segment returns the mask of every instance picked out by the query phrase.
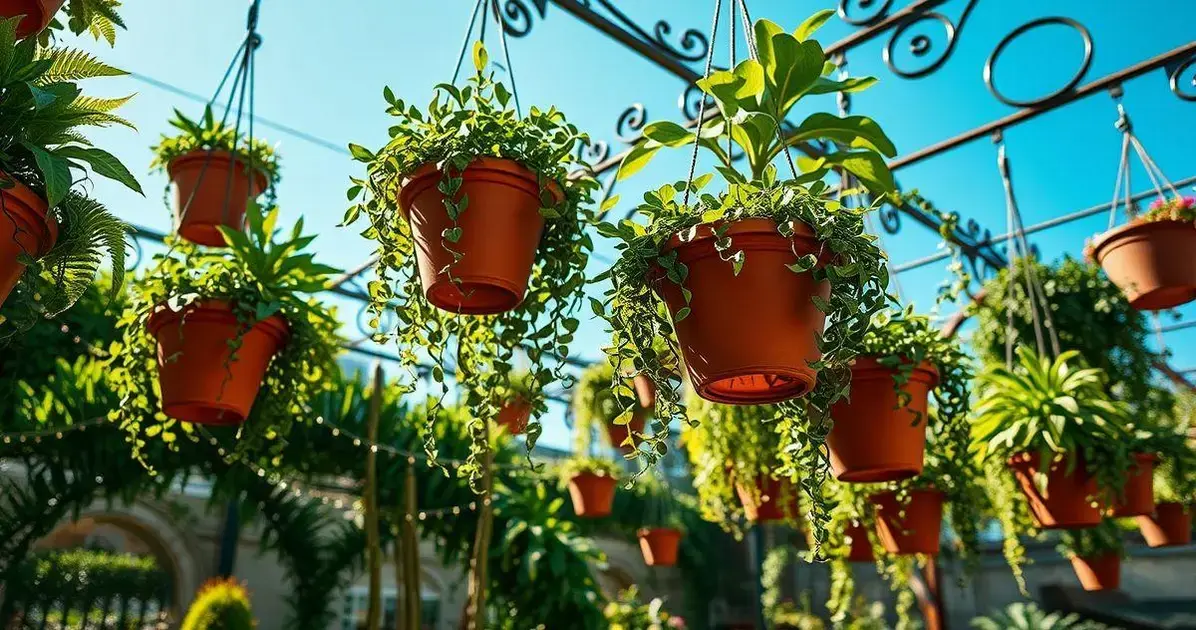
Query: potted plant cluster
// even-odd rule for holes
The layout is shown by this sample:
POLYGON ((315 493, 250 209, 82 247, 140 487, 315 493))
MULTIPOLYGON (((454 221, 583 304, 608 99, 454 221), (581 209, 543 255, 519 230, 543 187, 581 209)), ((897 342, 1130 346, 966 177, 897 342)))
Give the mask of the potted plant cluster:
POLYGON ((952 426, 966 426, 969 407, 969 385, 972 375, 967 359, 954 339, 945 337, 931 325, 928 318, 914 314, 911 307, 903 311, 879 313, 864 340, 864 353, 852 365, 852 385, 849 397, 832 407, 833 428, 827 438, 832 471, 840 481, 861 483, 895 481, 918 476, 922 471, 927 431, 946 431, 952 426), (939 426, 929 428, 928 402, 932 392, 939 426))
MULTIPOLYGON (((641 169, 661 148, 697 144, 715 158, 727 188, 718 194, 702 192, 711 175, 665 185, 645 195, 645 203, 636 209, 648 222, 601 223, 599 233, 618 240, 619 260, 594 281, 610 281, 610 290, 590 304, 611 326, 613 337, 608 353, 613 363, 636 361, 636 373, 650 377, 657 388, 656 423, 666 429, 655 433, 641 450, 650 466, 666 451, 667 424, 686 418, 680 396, 663 362, 650 350, 656 337, 675 337, 693 389, 706 400, 730 404, 772 404, 806 396, 802 402, 783 405, 785 421, 804 434, 799 456, 813 483, 804 485, 816 501, 828 464, 822 450, 830 407, 846 391, 850 378, 847 364, 859 354, 871 317, 887 305, 885 258, 863 227, 864 209, 845 207, 822 179, 833 169, 847 170, 875 194, 890 193, 895 186, 881 154, 894 155, 893 145, 874 120, 861 116, 810 115, 785 139, 780 124, 805 96, 860 90, 875 82, 871 79, 832 80, 825 76, 834 68, 811 35, 830 15, 820 12, 790 34, 765 19, 754 24, 757 57, 703 78, 697 85, 720 109, 722 118, 712 118, 696 133, 674 122, 652 122, 621 165, 619 178, 641 169), (802 172, 781 180, 774 165, 795 142, 832 141, 841 149, 802 164, 802 172), (745 172, 737 171, 720 140, 724 135, 747 156, 745 172)), ((616 390, 625 414, 633 412, 634 397, 616 390)), ((815 504, 812 521, 817 530, 824 531, 825 513, 815 504)))
POLYGON ((658 630, 679 629, 684 630, 687 626, 682 618, 670 615, 664 608, 664 600, 657 598, 645 604, 640 601, 637 586, 633 586, 619 592, 617 598, 608 602, 602 611, 611 630, 658 630))
POLYGON ((1034 343, 1034 321, 1044 322, 1047 315, 1039 300, 1031 301, 1023 280, 1031 274, 1039 280, 1039 285, 1050 307, 1049 316, 1061 348, 1077 351, 1087 366, 1102 370, 1106 377, 1106 391, 1116 400, 1126 405, 1134 417, 1157 417, 1170 413, 1174 403, 1170 392, 1157 386, 1153 379, 1153 363, 1161 357, 1148 345, 1153 332, 1145 314, 1133 308, 1120 290, 1096 266, 1067 257, 1048 265, 1029 257, 1014 260, 1014 281, 1010 287, 1010 272, 1005 268, 987 281, 969 312, 976 324, 972 332, 972 345, 982 365, 1005 364, 1009 322, 1012 318, 1015 343, 1034 343), (1091 334, 1094 329, 1102 331, 1100 335, 1091 334))
POLYGON ((1187 424, 1183 423, 1170 431, 1162 430, 1157 433, 1151 445, 1152 451, 1160 460, 1153 472, 1155 501, 1151 512, 1136 516, 1136 522, 1149 547, 1180 546, 1190 544, 1192 527, 1192 510, 1196 500, 1196 451, 1187 436, 1187 424))
POLYGON ((1089 591, 1117 590, 1120 585, 1120 568, 1122 559, 1125 554, 1122 531, 1114 521, 1107 520, 1094 527, 1063 532, 1058 550, 1070 560, 1084 590, 1089 591))
POLYGON ((1100 370, 1083 367, 1075 351, 1067 351, 1052 361, 1021 345, 1013 369, 993 365, 980 376, 981 392, 975 411, 972 435, 978 460, 984 466, 994 513, 1006 533, 1004 551, 1016 578, 1025 589, 1020 568, 1024 562, 1024 551, 1017 534, 1036 535, 1039 529, 1068 529, 1094 527, 1101 522, 1103 506, 1110 506, 1125 484, 1127 472, 1134 466, 1124 407, 1110 399, 1100 370))
MULTIPOLYGON (((195 244, 217 247, 225 246, 220 226, 242 231, 247 206, 265 192, 274 190, 280 179, 278 157, 268 143, 258 138, 249 139, 223 120, 217 121, 209 105, 199 120, 193 121, 177 110, 169 123, 180 132, 173 136, 163 136, 152 149, 155 156, 150 168, 168 173, 175 190, 175 220, 178 235, 195 244)), ((273 207, 274 201, 272 194, 265 202, 265 207, 273 207)))
POLYGON ((155 438, 172 444, 181 432, 192 432, 190 423, 238 427, 239 449, 282 438, 297 418, 308 417, 315 395, 326 389, 339 369, 336 363, 340 340, 335 312, 309 296, 324 289, 333 268, 314 262, 312 254, 303 252, 315 237, 302 235, 302 218, 287 235, 277 240, 277 208, 264 213, 253 203, 247 212, 248 230, 243 233, 221 226, 228 248, 217 250, 202 249, 176 241, 167 252, 154 256, 147 273, 134 284, 128 307, 120 319, 121 347, 112 360, 114 387, 124 403, 109 415, 129 433, 136 455, 146 439, 155 438))
POLYGON ((577 455, 566 460, 559 466, 559 476, 567 486, 576 515, 583 518, 602 518, 610 515, 612 509, 617 483, 622 474, 622 470, 617 463, 609 459, 577 455))
POLYGON ((1088 257, 1103 268, 1108 277, 1123 290, 1132 307, 1142 310, 1161 310, 1173 308, 1196 299, 1196 262, 1181 254, 1196 247, 1196 236, 1192 229, 1196 221, 1196 197, 1177 196, 1170 199, 1160 196, 1144 214, 1131 217, 1129 223, 1099 235, 1085 248, 1088 257))
MULTIPOLYGON (((478 42, 473 51, 475 74, 464 87, 440 83, 425 112, 396 97, 388 87, 384 92, 388 114, 394 118, 389 142, 376 153, 357 145, 349 146, 355 158, 368 166, 365 179, 355 178, 347 196, 355 202, 345 215, 346 226, 364 217, 368 225, 362 234, 378 244, 376 277, 369 285, 374 329, 384 313, 393 309, 400 323, 393 335, 383 330, 375 337, 379 342, 394 336, 408 368, 426 354, 441 366, 445 346, 455 346, 465 401, 477 423, 487 422, 499 412, 492 398, 517 349, 526 355, 533 381, 527 443, 529 454, 541 432, 536 416, 545 409, 544 388, 565 377, 562 363, 581 321, 571 315, 584 296, 584 271, 593 242, 583 228, 592 220, 592 211, 585 208, 598 184, 591 177, 568 175, 579 166, 574 148, 588 140, 555 109, 532 108, 522 116, 512 107, 510 90, 494 79, 485 49, 478 42)), ((479 444, 464 470, 474 478, 481 474, 477 454, 486 448, 479 444)), ((433 376, 442 383, 444 371, 434 368, 433 376)), ((435 457, 435 442, 427 444, 429 457, 435 457)))
POLYGON ((798 516, 798 490, 791 474, 782 471, 794 469, 785 455, 790 451, 791 435, 783 430, 775 408, 767 406, 735 406, 712 403, 692 394, 688 401, 688 414, 696 423, 683 425, 681 440, 690 461, 694 485, 704 519, 721 524, 727 531, 739 534, 738 524, 741 518, 757 523, 783 521, 795 522, 798 516))
POLYGON ((526 370, 515 370, 507 374, 504 383, 495 391, 495 397, 500 409, 494 423, 504 428, 509 435, 514 436, 523 434, 526 430, 532 409, 531 402, 533 400, 532 377, 526 370))
MULTIPOLYGON (((606 360, 594 364, 583 371, 577 383, 572 404, 575 436, 575 449, 581 451, 588 450, 594 431, 599 431, 609 445, 626 453, 634 452, 638 443, 643 439, 647 418, 650 414, 650 407, 640 404, 630 416, 625 416, 612 389, 612 383, 616 382, 616 369, 606 360)), ((629 387, 635 389, 638 398, 640 386, 635 380, 630 380, 620 374, 618 387, 629 387)), ((651 392, 654 399, 654 391, 646 388, 644 396, 651 392)))
POLYGON ((140 193, 140 185, 124 165, 108 152, 92 144, 81 133, 87 128, 131 124, 113 113, 129 98, 106 99, 84 95, 77 83, 85 79, 126 74, 81 51, 56 47, 42 48, 32 38, 14 42, 18 19, 0 20, 0 39, 10 42, 9 56, 0 75, 0 119, 6 121, 0 140, 0 303, 5 303, 5 324, 23 332, 41 317, 57 315, 74 304, 93 281, 106 256, 113 265, 113 293, 121 289, 126 251, 127 226, 73 183, 97 175, 112 179, 140 193))

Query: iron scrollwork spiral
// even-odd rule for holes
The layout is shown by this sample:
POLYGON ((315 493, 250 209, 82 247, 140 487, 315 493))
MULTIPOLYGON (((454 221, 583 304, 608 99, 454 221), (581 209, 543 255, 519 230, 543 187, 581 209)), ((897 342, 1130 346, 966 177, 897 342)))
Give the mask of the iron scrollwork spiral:
POLYGON ((1036 19, 1026 23, 1013 30, 1000 41, 986 62, 983 75, 985 83, 992 95, 1002 103, 1015 107, 1031 107, 1052 101, 1071 92, 1085 77, 1091 65, 1093 53, 1093 41, 1087 28, 1072 18, 1055 16, 1036 19), (1004 96, 996 86, 995 75, 995 66, 1001 55, 1012 42, 1022 35, 1032 30, 1049 25, 1060 25, 1069 27, 1080 34, 1084 48, 1083 60, 1080 67, 1070 80, 1062 87, 1042 97, 1031 99, 1015 99, 1004 96))
POLYGON ((709 111, 716 106, 713 98, 706 94, 695 84, 688 84, 678 99, 678 107, 687 121, 693 122, 697 120, 700 115, 701 104, 704 98, 706 105, 706 110, 709 111))
POLYGON ((1196 102, 1196 54, 1177 65, 1171 73, 1169 79, 1171 91, 1178 97, 1186 101, 1196 102))
MULTIPOLYGON (((612 17, 643 40, 670 56, 678 60, 692 62, 704 60, 709 50, 709 41, 701 31, 691 28, 684 31, 680 34, 677 45, 670 43, 674 31, 673 26, 663 19, 656 22, 652 34, 645 30, 617 8, 610 0, 580 0, 583 5, 592 9, 595 4, 602 6, 612 17)), ((523 0, 508 0, 509 3, 523 0)))
POLYGON ((854 26, 864 27, 873 25, 888 15, 893 0, 839 0, 838 7, 838 13, 842 20, 854 26), (854 13, 856 8, 863 13, 858 14, 854 13))
MULTIPOLYGON (((523 37, 529 33, 533 25, 533 17, 532 9, 528 7, 527 0, 501 0, 501 12, 500 8, 500 0, 492 0, 494 9, 502 18, 504 29, 508 34, 514 37, 523 37)), ((541 18, 545 18, 548 0, 530 0, 541 18)))
POLYGON ((955 46, 958 32, 956 26, 949 18, 938 12, 929 12, 904 23, 893 32, 883 53, 883 61, 896 75, 909 79, 917 78, 930 74, 943 65, 950 56, 955 46), (903 40, 903 36, 912 29, 928 22, 938 22, 944 29, 946 40, 941 52, 935 53, 935 45, 930 36, 923 33, 913 33, 908 42, 908 50, 912 56, 926 64, 920 67, 912 69, 905 69, 898 66, 895 51, 899 42, 903 40))
POLYGON ((896 235, 901 229, 901 222, 900 211, 894 205, 885 204, 878 209, 877 216, 880 224, 886 233, 892 235, 896 235))
POLYGON ((616 122, 616 135, 617 139, 623 142, 628 143, 634 142, 639 136, 647 121, 646 109, 642 103, 634 103, 622 112, 616 122))

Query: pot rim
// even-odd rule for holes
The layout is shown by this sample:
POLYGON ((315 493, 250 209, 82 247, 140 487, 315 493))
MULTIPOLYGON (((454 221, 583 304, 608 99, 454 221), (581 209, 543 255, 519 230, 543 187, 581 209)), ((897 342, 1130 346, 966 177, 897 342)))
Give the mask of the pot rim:
MULTIPOLYGON (((770 218, 750 217, 729 222, 729 227, 723 236, 730 236, 746 234, 761 234, 783 238, 777 231, 777 222, 770 218)), ((686 240, 682 240, 681 233, 675 233, 663 244, 660 250, 662 254, 675 249, 685 249, 715 238, 715 228, 728 223, 727 221, 719 221, 714 223, 703 223, 693 227, 695 234, 693 238, 686 240)), ((794 220, 790 222, 794 228, 794 238, 818 242, 813 229, 804 222, 794 220)))
POLYGON ((1170 230, 1191 230, 1196 231, 1196 226, 1191 222, 1168 219, 1150 221, 1132 221, 1097 235, 1091 242, 1091 257, 1099 263, 1107 255, 1107 250, 1119 241, 1143 233, 1170 230))
POLYGON ((637 537, 642 539, 654 535, 670 535, 679 538, 683 535, 679 528, 671 527, 645 527, 637 529, 637 537))
MULTIPOLYGON (((517 161, 509 158, 502 158, 490 156, 479 156, 474 158, 464 170, 476 169, 498 171, 511 176, 517 177, 551 193, 558 204, 565 200, 565 195, 559 183, 554 180, 547 180, 546 186, 540 187, 538 175, 517 161)), ((428 162, 401 176, 399 195, 399 210, 406 217, 410 203, 403 199, 409 196, 406 191, 415 187, 416 183, 435 176, 443 172, 437 162, 428 162)))
MULTIPOLYGON (((860 355, 855 358, 851 366, 853 382, 857 377, 855 372, 882 372, 889 376, 897 370, 880 364, 876 355, 860 355)), ((921 377, 924 381, 929 383, 931 389, 936 388, 940 382, 940 374, 936 366, 927 359, 914 366, 911 376, 911 381, 921 377)))
MULTIPOLYGON (((167 304, 163 303, 156 305, 146 321, 146 329, 149 334, 156 337, 159 331, 165 326, 187 314, 192 317, 196 311, 204 312, 208 314, 235 319, 232 313, 231 303, 225 300, 213 299, 201 299, 189 304, 179 311, 172 311, 167 304)), ((260 328, 272 336, 281 346, 289 339, 290 333, 289 322, 280 314, 275 314, 265 319, 256 322, 251 330, 260 328)))
POLYGON ((197 148, 172 159, 167 163, 167 173, 173 179, 177 169, 190 162, 209 160, 215 162, 238 163, 258 177, 258 188, 264 192, 269 184, 268 173, 264 167, 250 164, 248 160, 236 153, 223 149, 209 149, 197 148))

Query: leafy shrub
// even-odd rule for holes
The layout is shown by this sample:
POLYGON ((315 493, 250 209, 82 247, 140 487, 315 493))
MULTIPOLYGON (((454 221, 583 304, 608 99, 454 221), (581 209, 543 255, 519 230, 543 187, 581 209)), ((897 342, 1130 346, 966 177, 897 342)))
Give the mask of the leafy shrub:
POLYGON ((248 594, 243 585, 230 578, 210 580, 201 587, 181 626, 181 630, 248 630, 257 626, 252 614, 248 594))

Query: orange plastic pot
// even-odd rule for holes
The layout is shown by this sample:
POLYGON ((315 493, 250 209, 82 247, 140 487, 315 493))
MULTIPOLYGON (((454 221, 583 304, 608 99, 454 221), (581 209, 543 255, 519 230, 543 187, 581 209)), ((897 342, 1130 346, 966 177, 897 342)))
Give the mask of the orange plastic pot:
POLYGON ((1176 546, 1184 546, 1191 543, 1192 535, 1192 508, 1176 502, 1169 502, 1156 505, 1154 513, 1149 515, 1138 516, 1136 521, 1148 545, 1153 548, 1176 546))
POLYGON ((1196 229, 1191 222, 1171 220, 1133 222, 1106 232, 1095 240, 1092 247, 1092 257, 1104 270, 1109 279, 1121 289, 1133 307, 1140 310, 1157 310, 1173 308, 1196 299, 1196 258, 1190 255, 1196 248, 1196 229))
MULTIPOLYGON (((503 313, 516 308, 523 300, 545 222, 540 212, 542 188, 536 174, 512 160, 483 157, 474 160, 460 175, 462 181, 456 200, 468 196, 468 206, 454 225, 444 206, 445 194, 438 189, 444 174, 435 164, 427 164, 415 170, 403 182, 398 202, 412 229, 422 286, 428 301, 440 309, 455 313, 482 315, 503 313), (454 227, 461 228, 459 240, 454 243, 445 241, 443 234, 454 227), (455 262, 451 250, 461 253, 461 259, 455 262)), ((565 197, 558 185, 550 182, 546 188, 558 203, 565 197)))
POLYGON ((845 536, 848 540, 849 544, 849 549, 847 561, 857 563, 870 563, 875 561, 875 557, 868 534, 867 528, 859 524, 855 524, 847 527, 845 532, 845 536))
POLYGON ((3 0, 0 4, 0 17, 7 19, 19 16, 24 16, 17 26, 16 33, 17 38, 21 39, 38 34, 45 29, 65 2, 65 0, 3 0))
POLYGON ((247 418, 271 360, 288 340, 289 327, 285 319, 277 315, 258 322, 241 337, 242 343, 234 358, 228 342, 239 337, 241 328, 228 302, 212 300, 193 304, 176 313, 160 305, 147 321, 147 331, 157 339, 159 374, 163 413, 184 422, 218 426, 240 425, 247 418))
POLYGON ((1039 492, 1033 477, 1042 470, 1039 453, 1021 453, 1011 458, 1008 463, 1013 472, 1039 526, 1045 529, 1075 529, 1097 526, 1101 520, 1101 509, 1089 499, 1098 493, 1096 481, 1086 470, 1082 458, 1077 461, 1073 470, 1068 472, 1066 459, 1059 459, 1050 464, 1045 492, 1039 492))
POLYGON ((256 170, 250 171, 244 160, 227 151, 197 149, 174 159, 168 164, 168 172, 175 186, 178 234, 186 240, 201 245, 221 247, 227 245, 217 227, 225 226, 238 231, 243 229, 244 217, 249 201, 262 194, 269 183, 264 174, 256 170))
POLYGON ((789 479, 775 479, 766 475, 762 475, 755 480, 756 490, 755 495, 737 481, 735 488, 738 498, 743 506, 746 517, 750 521, 760 523, 775 522, 798 517, 798 500, 789 479))
POLYGON ((910 396, 908 405, 902 406, 894 382, 895 369, 882 366, 873 357, 860 357, 853 366, 850 399, 837 403, 832 409, 833 427, 827 439, 832 470, 838 480, 853 483, 869 483, 901 480, 916 476, 922 473, 926 435, 927 403, 930 390, 937 386, 939 379, 937 371, 930 363, 923 363, 915 367, 908 381, 900 389, 910 396))
POLYGON ((1153 489, 1153 470, 1158 458, 1151 454, 1138 453, 1134 455, 1135 465, 1128 471, 1125 485, 1112 512, 1114 517, 1126 517, 1148 515, 1154 512, 1155 505, 1153 489))
MULTIPOLYGON (((10 179, 12 186, 7 188, 0 188, 0 305, 6 300, 18 283, 26 268, 18 258, 23 254, 33 258, 44 256, 54 247, 58 236, 58 224, 49 212, 47 202, 22 183, 10 179)), ((0 180, 8 177, 0 173, 0 180)))
POLYGON ((633 378, 633 387, 637 395, 637 398, 641 407, 646 410, 652 410, 655 406, 656 388, 654 383, 648 376, 640 374, 633 378))
POLYGON ((523 434, 526 429, 531 413, 531 404, 523 399, 516 399, 505 404, 500 411, 495 420, 496 424, 502 426, 512 436, 523 434))
MULTIPOLYGON (((785 266, 796 263, 798 256, 821 251, 820 244, 808 226, 794 222, 795 234, 788 239, 777 233, 777 223, 766 219, 746 219, 731 223, 724 234, 731 240, 731 251, 742 250, 747 258, 739 274, 735 275, 731 264, 721 259, 715 248, 715 232, 710 226, 699 226, 693 239, 684 242, 676 235, 667 242, 661 253, 675 252, 689 272, 684 284, 692 293, 688 316, 676 323, 676 331, 683 358, 696 393, 707 400, 727 404, 771 404, 802 396, 814 387, 817 372, 808 365, 821 357, 815 340, 824 328, 825 315, 814 306, 812 296, 829 299, 829 283, 815 280, 812 273, 794 273, 785 266)), ((669 280, 659 268, 649 278, 654 289, 665 301, 674 318, 686 305, 680 286, 669 280)))
POLYGON ((939 553, 944 497, 942 492, 931 489, 909 491, 909 504, 901 505, 896 492, 886 492, 871 496, 871 500, 876 508, 877 533, 882 546, 888 553, 900 555, 925 554, 933 555, 939 553))
POLYGON ((1114 553, 1091 557, 1072 556, 1071 561, 1073 568, 1085 591, 1098 591, 1117 590, 1120 585, 1120 574, 1121 560, 1120 556, 1114 553))
POLYGON ((587 518, 602 518, 610 515, 614 499, 616 481, 613 477, 586 472, 582 472, 573 476, 568 483, 568 487, 575 513, 578 517, 587 518))
POLYGON ((631 452, 638 447, 634 445, 628 446, 622 444, 634 433, 642 434, 645 427, 645 419, 643 413, 635 413, 627 425, 619 425, 609 422, 605 425, 609 441, 612 446, 626 452, 631 452))
POLYGON ((676 565, 682 533, 674 528, 638 529, 637 535, 641 551, 647 566, 655 566, 670 567, 676 565))

